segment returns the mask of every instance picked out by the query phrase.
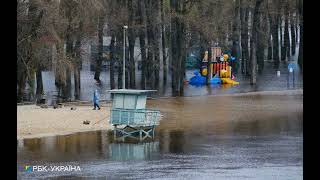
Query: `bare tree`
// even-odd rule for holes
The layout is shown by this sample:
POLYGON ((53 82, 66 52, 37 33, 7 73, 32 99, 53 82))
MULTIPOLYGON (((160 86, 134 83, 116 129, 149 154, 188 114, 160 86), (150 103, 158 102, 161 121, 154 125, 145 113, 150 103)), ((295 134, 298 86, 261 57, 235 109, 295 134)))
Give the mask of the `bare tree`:
POLYGON ((256 0, 253 17, 252 34, 252 38, 250 42, 251 52, 251 74, 250 83, 252 84, 256 84, 256 73, 257 57, 256 55, 257 51, 257 40, 258 34, 259 28, 258 30, 259 25, 260 13, 261 4, 263 3, 263 0, 256 0))
POLYGON ((299 10, 298 8, 299 14, 299 26, 300 30, 299 35, 300 35, 299 48, 298 63, 301 69, 303 70, 303 1, 301 0, 299 0, 299 10))
POLYGON ((142 68, 140 85, 142 89, 151 88, 159 88, 161 64, 163 65, 163 82, 167 81, 167 73, 171 74, 172 95, 177 96, 183 95, 185 75, 185 59, 194 47, 200 48, 200 60, 204 54, 204 51, 209 50, 209 57, 212 43, 218 43, 223 49, 232 50, 231 54, 241 61, 241 72, 251 77, 251 83, 255 84, 257 78, 256 71, 262 72, 264 65, 264 50, 268 48, 268 60, 272 59, 277 69, 283 56, 290 57, 295 51, 298 26, 300 30, 299 56, 298 63, 302 68, 303 44, 302 0, 296 0, 200 0, 163 0, 159 1, 141 0, 89 0, 70 0, 50 1, 32 0, 27 1, 17 0, 17 63, 18 67, 17 78, 17 91, 18 101, 22 101, 27 84, 32 87, 36 85, 36 99, 40 100, 44 90, 42 82, 42 71, 49 68, 55 72, 55 82, 59 96, 64 100, 72 99, 71 94, 71 77, 74 76, 74 99, 80 99, 81 90, 80 77, 82 60, 82 45, 90 40, 96 40, 98 45, 98 55, 94 77, 96 81, 100 82, 101 67, 104 57, 103 36, 111 36, 109 57, 110 65, 110 88, 121 87, 122 83, 122 68, 115 70, 115 64, 122 67, 123 47, 125 40, 128 39, 126 61, 126 88, 136 88, 136 57, 141 56, 142 68), (140 54, 135 54, 135 40, 139 38, 140 54), (124 40, 122 28, 126 25, 130 26, 124 40), (54 54, 50 57, 46 57, 46 54, 54 54), (289 28, 291 33, 291 44, 289 34, 289 28), (114 79, 118 74, 118 81, 114 79), (284 21, 284 28, 281 27, 284 21))

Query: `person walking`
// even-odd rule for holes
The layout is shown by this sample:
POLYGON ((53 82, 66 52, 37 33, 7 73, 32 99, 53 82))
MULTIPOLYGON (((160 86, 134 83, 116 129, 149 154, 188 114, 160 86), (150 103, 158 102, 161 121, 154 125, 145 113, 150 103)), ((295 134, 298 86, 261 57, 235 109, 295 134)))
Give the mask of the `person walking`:
POLYGON ((96 108, 97 106, 99 111, 100 110, 99 101, 99 94, 97 88, 94 92, 93 99, 94 109, 92 110, 96 110, 96 108))

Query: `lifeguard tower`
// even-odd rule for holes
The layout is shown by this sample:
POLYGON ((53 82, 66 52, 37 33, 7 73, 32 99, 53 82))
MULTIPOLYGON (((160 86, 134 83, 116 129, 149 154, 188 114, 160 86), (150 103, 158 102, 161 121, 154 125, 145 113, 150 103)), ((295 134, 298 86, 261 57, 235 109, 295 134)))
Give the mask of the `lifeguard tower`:
POLYGON ((114 126, 114 139, 120 138, 124 139, 126 137, 136 138, 136 139, 143 140, 148 137, 153 138, 155 131, 155 126, 158 124, 160 116, 160 111, 158 110, 146 109, 146 105, 147 93, 156 91, 154 90, 145 90, 123 89, 118 89, 114 90, 110 90, 111 95, 112 99, 112 106, 111 113, 110 124, 114 126), (138 134, 139 138, 137 138, 138 134))

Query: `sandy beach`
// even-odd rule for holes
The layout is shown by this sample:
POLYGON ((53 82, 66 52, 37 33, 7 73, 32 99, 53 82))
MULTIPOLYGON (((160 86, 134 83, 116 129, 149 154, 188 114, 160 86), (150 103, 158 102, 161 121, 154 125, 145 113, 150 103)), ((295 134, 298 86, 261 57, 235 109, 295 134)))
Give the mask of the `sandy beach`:
POLYGON ((65 106, 57 109, 53 109, 53 107, 43 108, 39 106, 33 105, 25 105, 21 106, 17 106, 17 139, 29 138, 69 134, 77 132, 110 129, 109 120, 110 110, 110 106, 105 106, 98 110, 91 110, 93 109, 92 105, 65 106), (86 120, 90 121, 89 126, 82 123, 86 120), (71 110, 71 107, 76 107, 76 110, 71 110))

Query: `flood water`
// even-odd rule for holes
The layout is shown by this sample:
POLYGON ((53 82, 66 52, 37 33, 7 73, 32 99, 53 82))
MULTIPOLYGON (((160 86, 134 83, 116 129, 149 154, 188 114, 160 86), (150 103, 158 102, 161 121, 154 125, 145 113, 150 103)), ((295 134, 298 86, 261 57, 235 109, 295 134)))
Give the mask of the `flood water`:
MULTIPOLYGON (((235 80, 241 83, 234 86, 230 85, 226 85, 194 86, 186 84, 184 86, 184 92, 183 96, 202 96, 218 94, 224 94, 239 93, 257 91, 282 90, 293 89, 299 89, 303 88, 303 75, 299 68, 295 69, 295 74, 291 73, 288 81, 288 63, 281 63, 279 68, 280 72, 280 76, 277 76, 277 69, 273 68, 273 63, 269 62, 265 62, 264 69, 261 74, 258 74, 256 85, 252 86, 248 77, 246 77, 240 73, 235 75, 235 80)), ((98 86, 93 79, 94 75, 94 71, 90 71, 89 65, 83 65, 83 69, 81 71, 81 83, 80 100, 85 101, 91 101, 93 92, 96 88, 98 90, 101 96, 101 100, 110 100, 110 93, 107 92, 110 88, 109 70, 102 71, 100 77, 102 85, 98 86)), ((44 71, 42 73, 45 97, 49 105, 52 104, 54 99, 56 98, 57 92, 54 82, 54 73, 51 71, 44 71)), ((167 78, 167 82, 164 83, 162 78, 160 78, 159 87, 158 91, 151 95, 155 97, 167 97, 172 96, 171 81, 171 76, 168 72, 167 78)), ((141 71, 136 69, 136 87, 140 89, 141 71)), ((187 70, 185 80, 191 80, 189 79, 194 76, 193 72, 196 70, 187 70)), ((72 75, 72 96, 73 98, 74 86, 74 81, 72 75)), ((115 79, 117 84, 117 76, 116 74, 115 79)), ((160 77, 163 76, 161 70, 160 77)), ((29 93, 29 90, 25 91, 29 93)))
POLYGON ((70 135, 18 140, 17 145, 17 179, 58 179, 62 178, 77 179, 202 179, 302 179, 303 171, 303 95, 283 96, 251 95, 253 96, 206 96, 173 98, 153 100, 148 101, 148 107, 160 109, 164 116, 156 130, 156 138, 141 142, 134 142, 129 139, 124 142, 115 142, 112 135, 106 131, 101 131, 78 133, 70 135), (38 165, 75 165, 81 167, 81 171, 66 172, 26 172, 23 168, 27 165, 33 166, 38 165))

